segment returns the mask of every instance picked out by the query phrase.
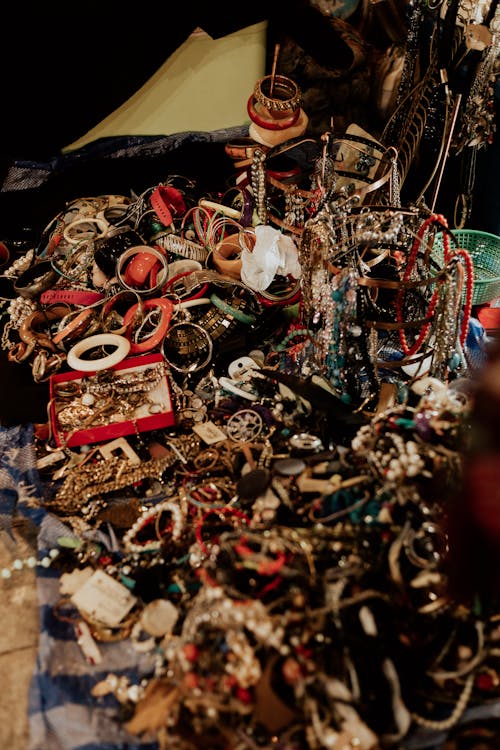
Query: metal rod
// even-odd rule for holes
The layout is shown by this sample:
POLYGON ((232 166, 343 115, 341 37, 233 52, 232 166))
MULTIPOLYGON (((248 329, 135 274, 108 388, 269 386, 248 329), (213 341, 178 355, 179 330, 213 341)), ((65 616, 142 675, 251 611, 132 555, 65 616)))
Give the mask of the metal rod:
POLYGON ((454 102, 450 126, 443 155, 436 184, 434 189, 430 211, 433 213, 435 208, 438 193, 440 188, 446 162, 448 157, 452 139, 457 119, 460 102, 461 102, 462 94, 457 94, 454 102))

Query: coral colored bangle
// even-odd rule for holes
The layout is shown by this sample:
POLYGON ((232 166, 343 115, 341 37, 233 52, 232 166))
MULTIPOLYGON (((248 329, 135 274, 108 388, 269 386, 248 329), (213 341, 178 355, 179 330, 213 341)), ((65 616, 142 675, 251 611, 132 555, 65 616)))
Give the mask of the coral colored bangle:
POLYGON ((130 354, 138 354, 150 351, 160 346, 167 332, 173 313, 173 304, 170 300, 162 298, 151 298, 135 304, 126 311, 123 320, 126 330, 125 335, 130 344, 130 354), (150 336, 139 342, 132 342, 133 328, 132 323, 140 306, 145 310, 158 308, 163 311, 160 322, 154 331, 150 336))
POLYGON ((283 118, 263 117, 258 113, 255 107, 255 99, 253 93, 247 101, 247 112, 251 120, 260 127, 270 130, 283 130, 296 124, 299 118, 301 112, 300 107, 295 109, 290 117, 283 118))

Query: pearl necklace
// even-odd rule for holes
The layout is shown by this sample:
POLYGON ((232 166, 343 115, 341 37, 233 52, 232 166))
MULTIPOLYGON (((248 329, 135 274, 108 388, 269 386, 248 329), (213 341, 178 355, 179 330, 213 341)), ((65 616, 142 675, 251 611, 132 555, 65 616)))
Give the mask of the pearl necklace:
POLYGON ((14 559, 9 566, 6 566, 0 569, 0 577, 5 580, 10 579, 15 571, 20 571, 24 569, 34 569, 37 565, 46 569, 50 567, 52 563, 60 554, 58 548, 51 548, 46 555, 39 560, 33 555, 30 556, 25 559, 19 558, 14 559))

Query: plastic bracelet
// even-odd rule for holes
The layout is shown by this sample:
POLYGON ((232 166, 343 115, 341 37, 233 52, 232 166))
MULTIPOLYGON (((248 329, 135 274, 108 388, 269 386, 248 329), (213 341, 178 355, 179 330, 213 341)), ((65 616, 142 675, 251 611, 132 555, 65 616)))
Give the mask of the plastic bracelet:
POLYGON ((81 335, 89 326, 91 321, 90 320, 94 313, 94 309, 89 307, 79 312, 68 323, 51 338, 54 344, 59 345, 65 338, 70 337, 70 338, 81 335))
POLYGON ((182 194, 178 189, 171 186, 161 185, 154 189, 150 197, 150 203, 155 213, 164 226, 170 226, 173 222, 173 217, 179 216, 184 214, 186 210, 186 206, 182 194))
POLYGON ((231 260, 231 256, 239 256, 241 252, 240 237, 240 232, 228 236, 217 244, 212 253, 212 262, 216 269, 219 273, 233 277, 237 279, 241 279, 241 274, 242 262, 240 257, 231 260))
POLYGON ((161 344, 167 332, 173 313, 173 304, 170 300, 163 298, 152 298, 133 305, 128 309, 123 318, 123 322, 125 327, 125 335, 130 343, 130 354, 138 354, 146 352, 156 348, 161 344), (132 324, 140 306, 145 310, 149 310, 157 308, 163 311, 160 322, 156 328, 150 336, 139 342, 132 342, 133 327, 132 324))
MULTIPOLYGON (((135 246, 129 248, 119 256, 116 266, 116 274, 118 279, 123 287, 138 294, 153 294, 159 290, 165 282, 168 274, 167 264, 167 260, 164 254, 157 249, 147 246, 135 246), (162 269, 160 273, 157 277, 152 287, 144 289, 137 288, 128 283, 127 276, 128 267, 127 262, 130 258, 134 258, 131 262, 133 265, 136 256, 139 256, 139 262, 143 260, 143 255, 151 255, 160 262, 162 269)), ((142 272, 138 277, 142 277, 142 272)))
POLYGON ((210 301, 221 311, 235 318, 239 322, 249 325, 256 321, 256 316, 252 314, 248 314, 232 306, 219 297, 217 294, 213 293, 210 296, 210 301))
POLYGON ((248 159, 252 160, 256 149, 260 149, 261 148, 260 144, 257 144, 252 138, 243 136, 242 138, 236 139, 225 144, 224 149, 226 154, 231 158, 237 160, 244 160, 248 159))
POLYGON ((107 221, 102 218, 92 217, 87 217, 74 220, 63 229, 63 238, 70 244, 77 244, 83 239, 92 239, 96 237, 103 237, 109 229, 109 225, 107 221), (98 231, 92 230, 82 233, 86 236, 82 237, 80 232, 75 238, 71 237, 71 231, 77 227, 81 227, 87 225, 91 225, 95 224, 98 231))
POLYGON ((255 98, 252 93, 247 101, 247 112, 251 120, 257 125, 266 129, 273 130, 283 130, 296 124, 300 115, 300 108, 296 108, 290 117, 278 118, 269 117, 271 118, 260 116, 255 107, 255 98))
POLYGON ((130 348, 130 343, 128 339, 123 336, 110 333, 105 334, 97 334, 86 338, 77 343, 68 351, 67 358, 67 362, 68 366, 77 371, 88 372, 99 371, 110 368, 122 361, 128 355, 130 348), (112 354, 93 360, 86 360, 81 358, 82 354, 91 350, 99 346, 105 346, 107 345, 114 346, 115 350, 112 354))
POLYGON ((225 376, 221 376, 218 380, 219 384, 222 388, 224 390, 232 394, 250 401, 257 401, 260 397, 256 394, 238 387, 237 382, 225 376))
POLYGON ((241 216, 241 212, 226 205, 209 200, 205 199, 201 199, 198 201, 198 205, 203 208, 221 213, 230 218, 237 220, 239 220, 241 216))
POLYGON ((41 304, 46 305, 57 303, 67 303, 73 305, 85 307, 90 306, 104 299, 105 295, 103 293, 90 291, 63 289, 65 290, 52 289, 44 292, 40 295, 40 300, 41 304))
POLYGON ((261 127, 254 122, 250 123, 248 131, 251 137, 256 141, 270 148, 274 147, 298 137, 304 134, 307 128, 309 121, 309 117, 302 108, 299 111, 299 118, 295 124, 282 130, 276 131, 261 127))

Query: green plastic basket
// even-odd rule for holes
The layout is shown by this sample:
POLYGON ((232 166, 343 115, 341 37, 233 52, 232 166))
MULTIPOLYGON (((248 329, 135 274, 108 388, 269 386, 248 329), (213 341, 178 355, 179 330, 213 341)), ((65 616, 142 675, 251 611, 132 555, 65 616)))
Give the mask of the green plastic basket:
MULTIPOLYGON (((467 250, 471 257, 474 269, 474 279, 472 305, 480 305, 489 302, 500 296, 500 237, 494 234, 476 230, 460 229, 462 230, 451 230, 457 242, 456 247, 467 250)), ((442 263, 443 257, 443 233, 437 233, 434 241, 432 253, 438 263, 442 263)), ((450 250, 454 250, 455 244, 450 238, 450 250)))

